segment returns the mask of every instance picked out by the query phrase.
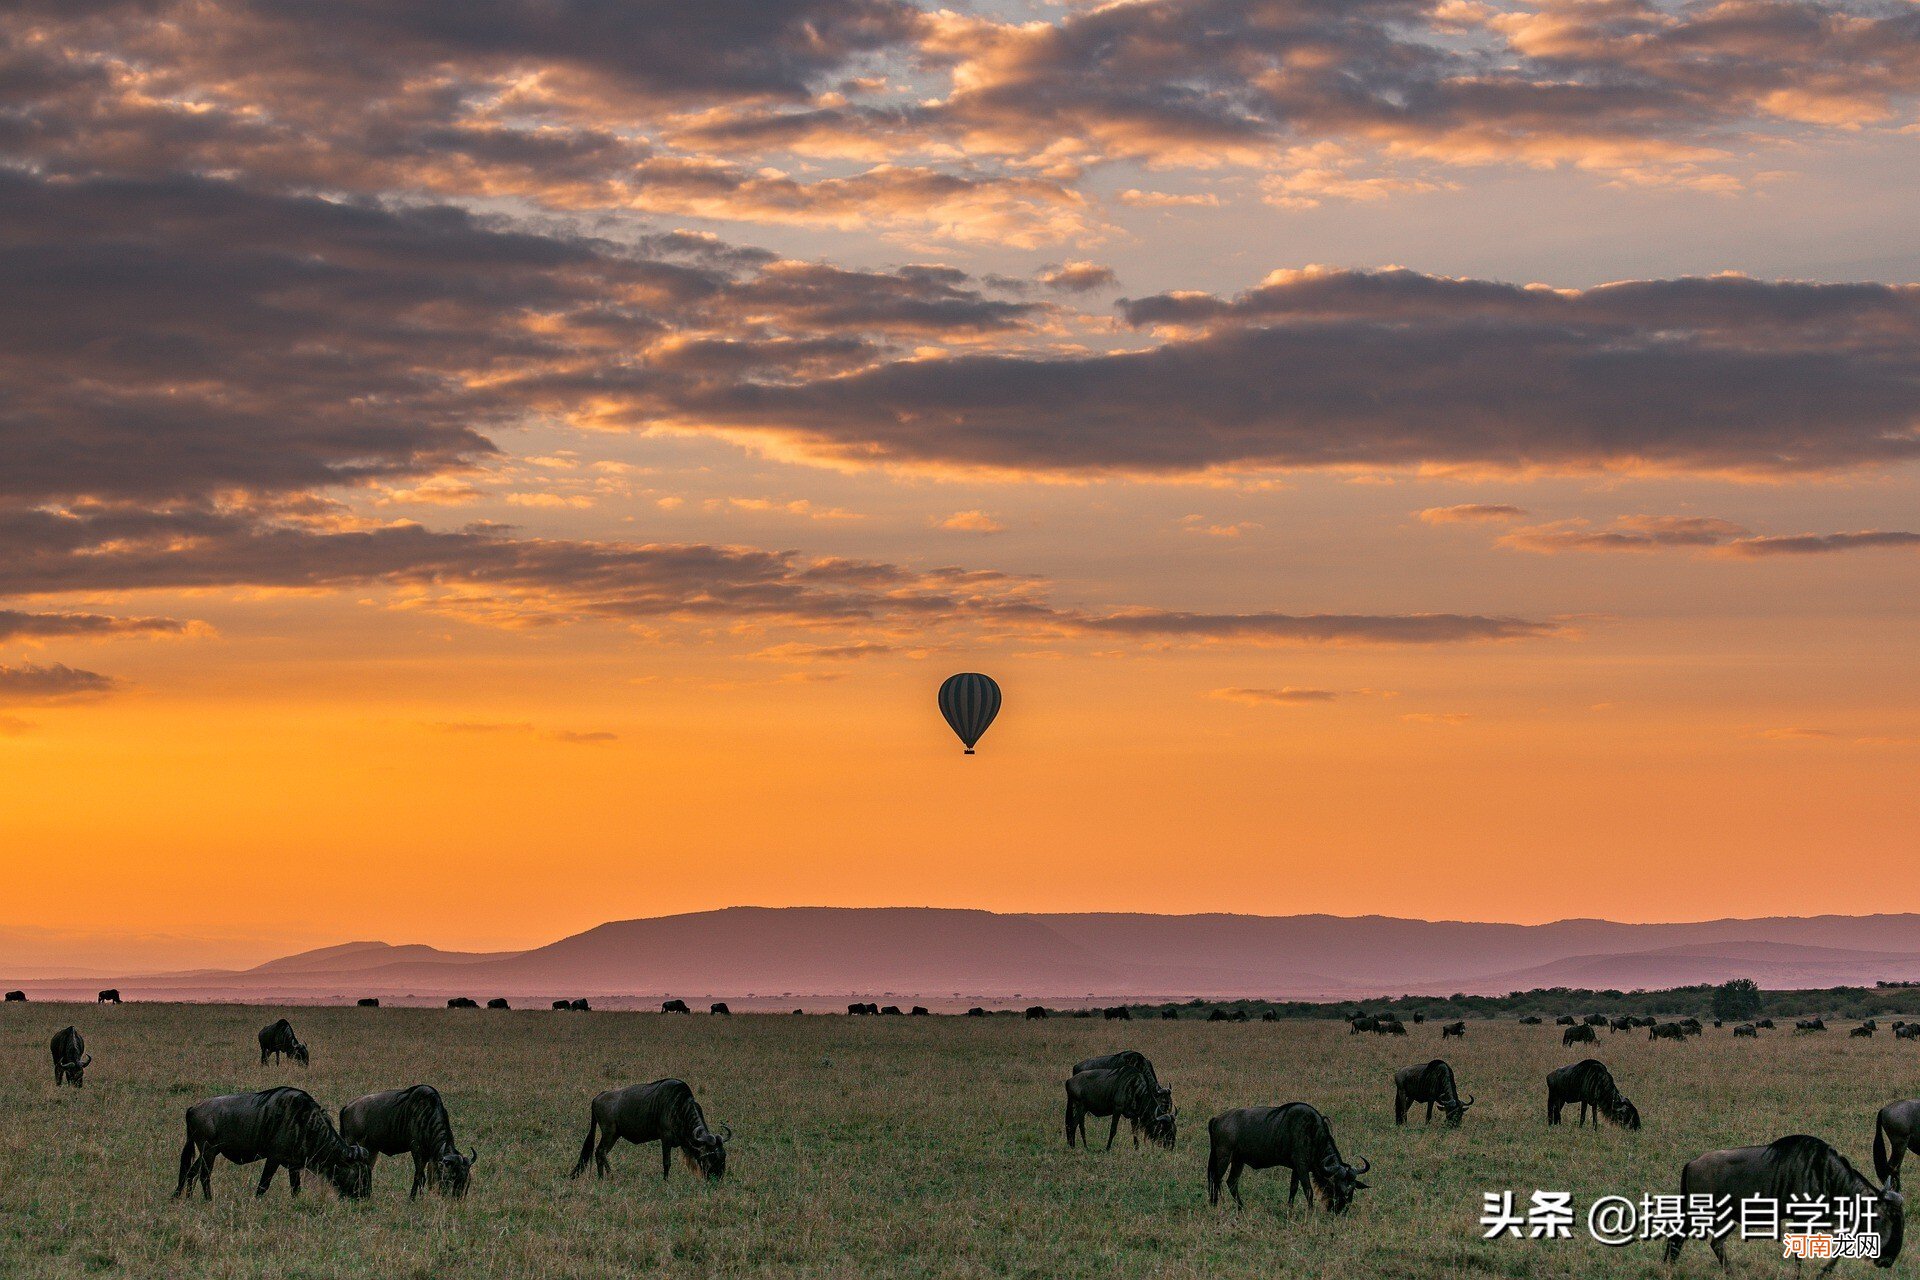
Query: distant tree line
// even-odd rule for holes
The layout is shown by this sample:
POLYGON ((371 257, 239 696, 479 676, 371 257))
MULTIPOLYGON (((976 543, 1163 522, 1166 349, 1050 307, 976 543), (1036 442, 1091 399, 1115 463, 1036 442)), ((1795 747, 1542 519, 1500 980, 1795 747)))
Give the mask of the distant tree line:
POLYGON ((1712 1017, 1728 1021, 1818 1015, 1847 1019, 1887 1016, 1920 1016, 1920 983, 1882 982, 1871 988, 1854 986, 1765 991, 1749 978, 1729 982, 1637 991, 1559 987, 1515 991, 1503 996, 1456 994, 1445 996, 1408 995, 1360 1001, 1290 1001, 1250 998, 1128 1004, 1134 1018, 1154 1018, 1173 1008, 1182 1019, 1206 1018, 1215 1010, 1259 1020, 1269 1012, 1279 1019, 1346 1019, 1359 1014, 1392 1013, 1409 1022, 1416 1013, 1429 1020, 1587 1014, 1712 1017))

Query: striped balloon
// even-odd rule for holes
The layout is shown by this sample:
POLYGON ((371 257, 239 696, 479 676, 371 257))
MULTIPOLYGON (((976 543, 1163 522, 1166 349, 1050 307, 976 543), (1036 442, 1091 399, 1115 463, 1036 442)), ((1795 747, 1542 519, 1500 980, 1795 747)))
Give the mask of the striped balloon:
POLYGON ((951 676, 941 685, 938 696, 939 708, 946 721, 965 746, 965 754, 972 755, 976 743, 992 723, 1000 709, 1002 700, 1000 688, 993 679, 983 674, 965 672, 951 676))

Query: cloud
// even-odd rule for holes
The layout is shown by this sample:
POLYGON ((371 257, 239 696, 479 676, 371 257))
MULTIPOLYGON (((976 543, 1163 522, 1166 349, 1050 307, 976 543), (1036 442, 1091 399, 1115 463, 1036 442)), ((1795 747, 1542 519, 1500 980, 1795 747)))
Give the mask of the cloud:
POLYGON ((934 522, 936 528, 949 531, 985 534, 994 534, 1006 531, 1010 527, 999 519, 981 510, 976 509, 957 512, 943 518, 937 518, 934 522))
POLYGON ((1332 690, 1288 686, 1279 688, 1222 688, 1211 691, 1209 697, 1251 705, 1297 705, 1332 702, 1342 697, 1342 693, 1332 690))
POLYGON ((56 702, 99 696, 114 692, 120 683, 111 677, 61 664, 39 665, 29 663, 21 666, 0 665, 0 703, 33 703, 56 702))
POLYGON ((1821 728, 1795 727, 1769 729, 1762 731, 1760 737, 1776 741, 1800 741, 1821 742, 1838 741, 1843 736, 1834 731, 1821 728))
POLYGON ((1920 533, 1904 531, 1867 531, 1839 533, 1761 536, 1738 539, 1725 546, 1726 553, 1740 557, 1755 558, 1828 554, 1853 550, 1890 548, 1907 549, 1920 547, 1920 533))
POLYGON ((1566 637, 1571 631, 1564 623, 1487 616, 1444 614, 1382 615, 1292 615, 1276 613, 1215 614, 1142 609, 1074 619, 1073 626, 1088 633, 1142 637, 1163 637, 1205 642, 1231 641, 1278 644, 1352 644, 1419 645, 1566 637))
POLYGON ((1403 714, 1400 718, 1403 722, 1413 724, 1458 725, 1470 721, 1473 717, 1468 713, 1451 712, 1445 713, 1416 712, 1403 714))
POLYGON ((1611 527, 1596 529, 1583 520, 1572 520, 1514 530, 1497 538, 1498 545, 1543 554, 1567 552, 1644 552, 1680 548, 1713 548, 1748 534, 1748 530, 1731 522, 1714 518, 1640 515, 1617 518, 1611 527))
POLYGON ((164 617, 117 617, 86 613, 31 613, 0 608, 0 640, 64 638, 105 638, 134 635, 175 635, 185 633, 191 624, 164 617))
POLYGON ((1111 267, 1088 261, 1072 261, 1043 267, 1036 276, 1038 282, 1048 288, 1063 292, 1080 293, 1113 286, 1117 283, 1117 275, 1111 267))
POLYGON ((425 727, 447 734, 488 736, 495 735, 529 736, 572 745, 605 745, 619 740, 619 734, 606 731, 586 731, 565 729, 543 730, 528 722, 451 721, 447 722, 430 722, 425 727))
POLYGON ((1433 524, 1498 522, 1524 518, 1529 514, 1524 508, 1508 504, 1471 503, 1427 508, 1415 513, 1417 518, 1423 522, 1433 524))

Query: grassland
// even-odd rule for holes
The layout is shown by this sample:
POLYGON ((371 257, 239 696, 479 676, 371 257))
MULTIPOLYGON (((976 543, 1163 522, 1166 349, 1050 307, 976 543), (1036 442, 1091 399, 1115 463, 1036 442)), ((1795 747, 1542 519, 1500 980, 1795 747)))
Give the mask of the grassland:
MULTIPOLYGON (((254 1032, 280 1010, 235 1006, 27 1004, 0 1012, 0 1274, 9 1277, 601 1277, 639 1274, 881 1276, 1662 1276, 1654 1247, 1481 1240, 1477 1220, 1484 1190, 1570 1189, 1582 1205, 1599 1193, 1675 1190, 1680 1162, 1699 1151, 1806 1131, 1830 1139, 1865 1169, 1875 1109, 1920 1091, 1920 1053, 1911 1042, 1780 1033, 1755 1044, 1718 1031, 1681 1046, 1603 1032, 1598 1051, 1647 1119, 1642 1133, 1544 1126, 1544 1073, 1584 1054, 1560 1048, 1557 1028, 1478 1021, 1443 1050, 1433 1023, 1404 1039, 1350 1035, 1341 1023, 1240 1024, 749 1016, 303 1008, 287 1011, 314 1051, 313 1068, 258 1066, 254 1032), (382 1161, 370 1202, 342 1203, 314 1179, 296 1201, 281 1180, 263 1201, 250 1194, 259 1167, 217 1166, 214 1203, 170 1200, 185 1107, 204 1096, 294 1082, 333 1110, 360 1093, 424 1080, 444 1092, 460 1139, 481 1151, 470 1199, 407 1202, 405 1161, 382 1161), (1345 1155, 1373 1160, 1372 1187, 1342 1219, 1285 1206, 1285 1173, 1247 1173, 1245 1213, 1207 1207, 1203 1185, 1206 1118, 1231 1106, 1310 1100, 1330 1117, 1345 1155), (704 1186, 678 1166, 663 1186, 655 1148, 616 1147, 613 1179, 568 1181, 594 1091, 673 1074, 692 1082, 711 1120, 737 1131, 725 1182, 704 1186), (1150 1054, 1182 1110, 1177 1150, 1131 1149, 1124 1130, 1112 1153, 1064 1148, 1061 1081, 1076 1058, 1129 1045, 1150 1054), (1461 1130, 1392 1125, 1392 1069, 1443 1054, 1478 1101, 1461 1130), (46 1043, 67 1022, 79 1024, 95 1057, 84 1092, 53 1087, 46 1043)), ((1757 1275, 1787 1272, 1761 1244, 1735 1245, 1736 1265, 1757 1275)), ((1680 1263, 1683 1276, 1718 1273, 1703 1249, 1680 1263)))

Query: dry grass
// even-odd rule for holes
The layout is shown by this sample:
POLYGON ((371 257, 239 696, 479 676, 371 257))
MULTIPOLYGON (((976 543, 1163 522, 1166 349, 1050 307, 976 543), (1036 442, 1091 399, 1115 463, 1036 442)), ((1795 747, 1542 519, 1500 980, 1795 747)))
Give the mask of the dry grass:
MULTIPOLYGON (((1676 1189, 1678 1165, 1699 1151, 1806 1131, 1829 1139, 1867 1170, 1873 1113, 1883 1102, 1915 1093, 1920 1051, 1906 1042, 1776 1034, 1755 1044, 1719 1031, 1680 1046, 1603 1033, 1598 1050, 1648 1121, 1641 1134, 1546 1129, 1543 1075, 1581 1054, 1560 1048, 1557 1028, 1476 1022, 1443 1052, 1478 1103, 1461 1129, 1392 1126, 1392 1069, 1443 1053, 1433 1023, 1404 1039, 1348 1035, 1344 1025, 850 1018, 303 1008, 288 1013, 314 1051, 313 1069, 258 1066, 254 1032, 280 1011, 260 1007, 131 1005, 109 1008, 33 1004, 0 1013, 0 1276, 599 1277, 655 1270, 691 1275, 1342 1276, 1604 1276, 1665 1274, 1651 1245, 1611 1251, 1588 1242, 1482 1242, 1476 1223, 1483 1190, 1565 1188, 1578 1195, 1676 1189), (214 1203, 170 1201, 185 1107, 202 1097, 292 1082, 333 1110, 363 1092, 423 1081, 445 1094, 460 1141, 480 1148, 471 1198, 406 1202, 407 1162, 382 1161, 371 1202, 341 1203, 314 1179, 296 1202, 281 1181, 263 1201, 250 1195, 258 1167, 217 1166, 214 1203), (1310 1100, 1329 1116, 1346 1156, 1372 1158, 1374 1186, 1344 1219, 1285 1207, 1285 1174, 1248 1172, 1244 1214, 1204 1202, 1205 1118, 1231 1106, 1310 1100), (691 1081, 710 1118, 737 1131, 725 1182, 705 1186, 679 1166, 663 1186, 656 1148, 616 1147, 611 1180, 568 1182, 596 1090, 673 1074, 691 1081), (1183 1127, 1177 1150, 1131 1149, 1124 1128, 1113 1153, 1064 1149, 1061 1081, 1074 1059, 1126 1045, 1146 1051, 1175 1090, 1183 1127), (95 1057, 85 1091, 53 1088, 46 1042, 67 1022, 79 1024, 95 1057)), ((1737 1265, 1759 1275, 1786 1271, 1758 1244, 1735 1247, 1737 1265)), ((1681 1274, 1713 1274, 1707 1253, 1691 1251, 1681 1274)))

